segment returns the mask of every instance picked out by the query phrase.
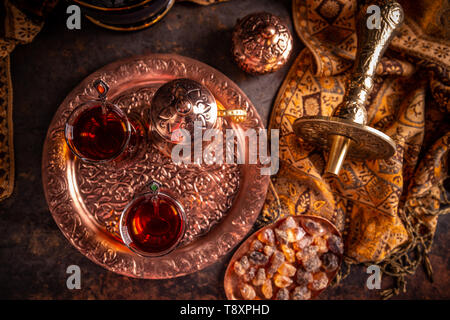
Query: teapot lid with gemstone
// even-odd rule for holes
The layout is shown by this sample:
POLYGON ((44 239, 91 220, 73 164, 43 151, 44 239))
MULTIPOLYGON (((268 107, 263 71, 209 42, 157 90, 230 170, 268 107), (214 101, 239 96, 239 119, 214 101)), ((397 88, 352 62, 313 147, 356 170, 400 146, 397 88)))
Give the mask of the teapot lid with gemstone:
POLYGON ((157 90, 152 100, 151 111, 150 116, 153 128, 164 140, 174 143, 182 143, 182 136, 178 139, 176 135, 177 130, 184 129, 193 137, 194 131, 194 122, 198 122, 202 129, 208 129, 215 128, 217 117, 217 106, 216 101, 212 93, 204 86, 200 83, 190 79, 182 78, 167 82, 157 90))

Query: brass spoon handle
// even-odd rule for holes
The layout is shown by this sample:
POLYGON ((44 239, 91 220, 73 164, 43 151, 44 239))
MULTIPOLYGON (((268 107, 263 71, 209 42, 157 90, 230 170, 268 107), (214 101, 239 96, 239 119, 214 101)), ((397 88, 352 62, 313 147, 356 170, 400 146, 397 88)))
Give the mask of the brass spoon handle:
POLYGON ((247 111, 242 109, 233 109, 229 110, 222 108, 221 109, 218 105, 217 116, 218 117, 229 117, 232 122, 237 123, 244 122, 247 117, 247 111))
POLYGON ((218 110, 217 116, 220 117, 245 117, 247 116, 247 112, 245 110, 241 109, 235 109, 233 110, 218 110))
POLYGON ((343 103, 335 109, 333 116, 353 121, 363 125, 367 124, 367 114, 365 105, 372 90, 377 66, 386 49, 400 27, 404 18, 404 14, 401 6, 398 2, 391 0, 385 0, 383 1, 378 1, 376 5, 380 8, 379 25, 376 22, 376 18, 372 21, 368 21, 367 9, 369 5, 364 6, 359 15, 364 19, 358 19, 358 45, 355 63, 352 74, 343 103), (370 22, 375 22, 373 26, 370 22))

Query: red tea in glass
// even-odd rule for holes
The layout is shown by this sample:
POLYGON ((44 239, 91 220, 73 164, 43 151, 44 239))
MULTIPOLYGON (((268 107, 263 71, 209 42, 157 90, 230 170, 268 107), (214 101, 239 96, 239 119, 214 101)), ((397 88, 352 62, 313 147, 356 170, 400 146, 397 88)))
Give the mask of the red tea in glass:
POLYGON ((136 129, 130 122, 125 112, 115 105, 106 101, 109 87, 102 79, 98 79, 93 82, 93 88, 98 92, 98 99, 89 101, 80 105, 74 109, 68 118, 65 125, 65 138, 69 147, 74 154, 83 160, 89 162, 105 162, 115 159, 126 150, 131 140, 135 143, 138 142, 136 129))
POLYGON ((93 104, 76 113, 66 124, 66 138, 68 144, 76 155, 83 159, 93 161, 107 161, 115 158, 124 151, 130 138, 129 125, 125 115, 120 109, 99 104, 93 104))
POLYGON ((173 198, 167 194, 158 191, 156 192, 148 193, 132 201, 125 209, 121 217, 120 228, 122 239, 127 246, 134 251, 144 256, 158 256, 166 254, 173 250, 180 242, 184 235, 185 227, 185 222, 184 211, 180 204, 173 198))

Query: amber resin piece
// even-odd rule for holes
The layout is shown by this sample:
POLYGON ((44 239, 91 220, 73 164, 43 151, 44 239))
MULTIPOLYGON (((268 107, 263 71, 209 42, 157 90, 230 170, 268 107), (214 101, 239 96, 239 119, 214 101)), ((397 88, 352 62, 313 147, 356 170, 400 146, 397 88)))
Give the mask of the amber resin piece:
POLYGON ((265 280, 262 286, 261 291, 266 299, 271 299, 273 295, 273 291, 272 282, 270 279, 266 279, 268 280, 265 280))
POLYGON ((285 262, 285 263, 282 264, 278 270, 278 272, 282 275, 289 277, 293 277, 295 274, 297 270, 297 268, 291 264, 285 262))
POLYGON ((280 287, 278 288, 283 288, 287 287, 293 283, 292 279, 286 276, 280 274, 276 274, 274 277, 274 282, 275 286, 280 287))
POLYGON ((317 246, 313 245, 303 248, 303 249, 296 252, 296 258, 300 261, 306 260, 311 258, 312 257, 317 256, 318 248, 317 246))
POLYGON ((250 266, 250 264, 247 256, 243 256, 240 260, 240 262, 242 266, 245 269, 243 270, 247 270, 250 266))
POLYGON ((250 267, 244 274, 242 277, 245 282, 249 282, 253 280, 255 278, 257 270, 255 267, 250 267))
POLYGON ((311 236, 307 235, 305 235, 302 239, 293 243, 293 248, 297 251, 298 251, 308 246, 313 242, 313 238, 311 236))
POLYGON ((310 290, 307 287, 303 287, 299 286, 295 288, 292 295, 292 300, 307 300, 311 298, 311 294, 310 290))
POLYGON ((256 293, 254 289, 251 285, 247 284, 243 284, 240 289, 241 294, 244 300, 252 300, 256 297, 256 293))
POLYGON ((234 270, 238 276, 243 276, 245 274, 245 270, 240 261, 236 261, 234 264, 234 270))
POLYGON ((276 300, 289 300, 289 292, 286 288, 282 288, 280 289, 279 289, 276 295, 276 300))
POLYGON ((279 229, 275 229, 275 233, 276 239, 279 243, 284 244, 288 243, 288 239, 287 232, 284 230, 279 229))
POLYGON ((263 251, 266 256, 271 257, 271 256, 274 252, 275 251, 275 247, 267 245, 265 246, 264 247, 263 251))
MULTIPOLYGON (((258 240, 254 240, 251 245, 250 248, 252 250, 257 251, 263 249, 264 246, 263 243, 258 240)), ((326 242, 325 243, 326 245, 326 242)))
MULTIPOLYGON (((286 230, 287 236, 287 240, 289 243, 296 242, 302 239, 305 234, 305 231, 301 228, 291 228, 286 230)), ((326 243, 325 244, 326 246, 326 243)))
POLYGON ((291 263, 294 263, 295 261, 295 251, 288 246, 283 244, 282 246, 281 244, 281 248, 284 254, 287 261, 291 263))
POLYGON ((286 230, 296 228, 298 227, 298 225, 294 219, 293 217, 288 217, 280 224, 279 229, 282 230, 286 230))
POLYGON ((329 281, 327 276, 324 272, 320 272, 313 275, 313 279, 312 283, 309 284, 309 287, 313 290, 314 290, 318 291, 326 288, 328 284, 329 281))
POLYGON ((313 256, 308 256, 308 258, 302 260, 302 263, 305 270, 309 272, 313 272, 318 271, 322 264, 320 258, 316 255, 313 256))
POLYGON ((313 277, 312 273, 308 272, 302 268, 299 268, 297 271, 295 279, 297 284, 301 286, 305 286, 312 282, 313 281, 313 277))
POLYGON ((314 239, 314 244, 317 248, 318 252, 323 253, 328 251, 327 241, 322 237, 317 237, 315 238, 314 239))
POLYGON ((251 251, 253 252, 249 253, 248 258, 251 264, 261 266, 259 265, 264 265, 268 262, 269 258, 263 253, 258 251, 251 251))
POLYGON ((311 219, 305 219, 302 223, 303 228, 310 234, 315 236, 319 236, 324 234, 325 233, 325 229, 316 221, 314 221, 311 219))
POLYGON ((271 229, 266 229, 264 230, 258 234, 257 238, 263 243, 271 245, 275 243, 275 238, 274 231, 271 229))
POLYGON ((266 273, 264 268, 259 268, 256 274, 256 276, 253 280, 253 285, 257 286, 261 286, 264 282, 266 279, 266 273))
POLYGON ((344 250, 344 246, 343 243, 342 238, 335 235, 330 235, 327 240, 328 247, 330 250, 331 251, 336 254, 343 254, 344 250))
POLYGON ((325 270, 325 271, 330 272, 335 271, 339 266, 339 258, 334 254, 330 252, 327 252, 321 256, 322 265, 325 270))
POLYGON ((285 261, 285 257, 283 253, 279 251, 275 251, 270 260, 270 264, 268 269, 268 273, 269 275, 273 275, 284 262, 285 261))

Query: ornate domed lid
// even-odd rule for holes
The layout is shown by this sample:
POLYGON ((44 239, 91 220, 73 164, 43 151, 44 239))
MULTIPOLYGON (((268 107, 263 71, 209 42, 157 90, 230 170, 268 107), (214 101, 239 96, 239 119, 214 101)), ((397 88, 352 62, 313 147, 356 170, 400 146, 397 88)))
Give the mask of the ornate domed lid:
POLYGON ((234 29, 232 38, 233 44, 233 55, 236 62, 244 71, 251 73, 261 74, 275 71, 282 67, 286 62, 292 50, 292 37, 286 24, 278 17, 272 14, 265 12, 261 12, 248 15, 238 21, 234 29))
POLYGON ((166 141, 174 143, 183 143, 183 137, 178 133, 177 135, 177 130, 184 129, 188 131, 192 138, 194 133, 194 122, 198 121, 203 129, 210 129, 215 126, 217 118, 217 108, 216 101, 213 95, 207 88, 197 81, 182 78, 170 81, 159 88, 152 99, 151 112, 151 121, 155 131, 166 141))

